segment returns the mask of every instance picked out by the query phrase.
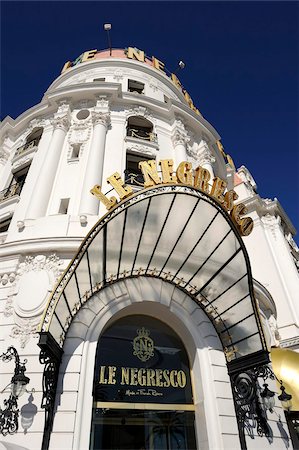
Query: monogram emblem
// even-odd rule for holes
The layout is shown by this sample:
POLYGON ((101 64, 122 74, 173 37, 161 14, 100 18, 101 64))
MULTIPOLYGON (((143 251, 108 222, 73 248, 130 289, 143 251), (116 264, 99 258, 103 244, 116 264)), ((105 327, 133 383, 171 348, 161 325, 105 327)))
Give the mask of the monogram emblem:
POLYGON ((149 337, 150 331, 142 327, 142 328, 137 330, 137 332, 138 336, 133 339, 133 355, 138 357, 142 362, 145 362, 154 356, 154 341, 149 337))

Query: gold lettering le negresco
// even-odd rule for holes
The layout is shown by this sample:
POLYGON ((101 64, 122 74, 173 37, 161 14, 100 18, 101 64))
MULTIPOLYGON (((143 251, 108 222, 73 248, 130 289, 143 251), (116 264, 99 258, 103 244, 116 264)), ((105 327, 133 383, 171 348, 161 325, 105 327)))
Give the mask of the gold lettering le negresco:
MULTIPOLYGON (((242 236, 246 236, 250 234, 253 228, 253 220, 249 217, 240 217, 247 213, 247 207, 241 202, 234 206, 234 201, 238 199, 237 193, 233 190, 226 190, 227 182, 218 177, 214 177, 212 183, 210 172, 206 169, 200 166, 197 167, 193 170, 191 162, 186 161, 182 161, 174 172, 172 159, 159 160, 159 165, 161 169, 161 177, 157 168, 156 160, 143 161, 139 162, 139 167, 143 175, 144 181, 144 188, 148 188, 156 185, 179 184, 189 185, 207 194, 212 197, 229 213, 232 220, 242 236)), ((132 187, 125 184, 118 172, 116 172, 107 178, 107 182, 115 189, 121 200, 126 199, 134 193, 132 187)), ((112 196, 108 198, 101 190, 101 186, 96 185, 89 191, 94 195, 103 203, 108 211, 118 203, 117 197, 112 196)))

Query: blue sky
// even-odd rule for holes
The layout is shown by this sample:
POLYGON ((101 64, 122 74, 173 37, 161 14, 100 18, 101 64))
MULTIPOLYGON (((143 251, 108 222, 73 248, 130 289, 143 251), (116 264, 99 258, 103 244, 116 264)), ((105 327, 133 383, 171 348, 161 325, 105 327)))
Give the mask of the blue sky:
POLYGON ((299 229, 298 195, 299 189, 299 152, 298 125, 299 121, 298 68, 298 49, 299 35, 298 14, 299 2, 245 2, 241 1, 229 2, 180 2, 154 2, 50 1, 1 1, 1 119, 8 115, 14 118, 41 100, 43 94, 54 79, 58 76, 65 61, 75 59, 83 50, 107 48, 107 37, 103 29, 103 23, 112 22, 112 46, 123 48, 132 45, 144 50, 146 54, 161 59, 169 70, 174 70, 180 58, 186 63, 186 68, 178 74, 183 84, 204 116, 219 132, 226 151, 232 155, 237 166, 244 165, 250 170, 256 181, 261 196, 270 198, 277 197, 297 229, 299 229))

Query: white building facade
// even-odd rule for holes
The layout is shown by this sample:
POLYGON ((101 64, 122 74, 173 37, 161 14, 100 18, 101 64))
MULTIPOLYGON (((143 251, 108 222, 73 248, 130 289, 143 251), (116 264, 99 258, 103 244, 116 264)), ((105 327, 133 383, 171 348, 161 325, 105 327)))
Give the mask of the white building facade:
MULTIPOLYGON (((183 449, 297 448, 299 394, 298 365, 299 328, 298 281, 299 251, 293 239, 294 227, 278 201, 259 197, 253 177, 244 166, 237 170, 221 144, 218 133, 199 112, 175 75, 166 73, 163 62, 154 57, 148 59, 140 49, 84 52, 74 63, 67 63, 62 73, 51 85, 40 103, 13 120, 9 116, 2 122, 2 142, 0 158, 0 247, 1 355, 12 345, 22 360, 26 359, 27 392, 18 398, 17 430, 8 428, 7 419, 0 437, 0 448, 11 449, 183 449), (275 406, 267 410, 261 395, 264 383, 280 395, 280 386, 267 368, 271 360, 276 375, 292 398, 292 405, 286 415, 277 396, 275 406), (237 210, 232 207, 241 203, 247 207, 237 210), (153 161, 142 168, 142 161, 153 161), (241 222, 244 215, 252 220, 241 222)), ((14 358, 0 360, 2 411, 14 369, 14 358)))

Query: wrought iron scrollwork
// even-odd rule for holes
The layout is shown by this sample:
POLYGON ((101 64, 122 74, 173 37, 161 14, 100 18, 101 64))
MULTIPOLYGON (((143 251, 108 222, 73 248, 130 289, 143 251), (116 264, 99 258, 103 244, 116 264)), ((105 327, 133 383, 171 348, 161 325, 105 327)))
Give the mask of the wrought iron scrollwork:
POLYGON ((39 346, 41 350, 39 358, 40 363, 44 365, 43 380, 42 379, 43 391, 41 406, 45 411, 45 417, 44 432, 42 446, 42 450, 46 450, 49 448, 50 438, 53 426, 55 401, 60 363, 61 361, 62 351, 50 333, 45 333, 41 332, 40 335, 39 346))
POLYGON ((254 367, 245 371, 241 371, 231 376, 231 381, 234 399, 236 414, 238 425, 242 449, 247 449, 245 440, 244 429, 248 432, 249 436, 253 437, 253 430, 256 428, 258 435, 261 436, 265 435, 267 437, 271 436, 271 430, 268 424, 265 410, 262 406, 262 402, 260 396, 258 378, 263 378, 264 381, 268 378, 274 379, 275 377, 270 367, 266 365, 262 366, 254 367))
POLYGON ((9 398, 4 400, 4 404, 5 408, 2 410, 0 406, 0 426, 2 435, 6 436, 8 434, 13 434, 17 432, 18 428, 18 423, 19 411, 17 403, 17 398, 11 394, 10 394, 9 398))

